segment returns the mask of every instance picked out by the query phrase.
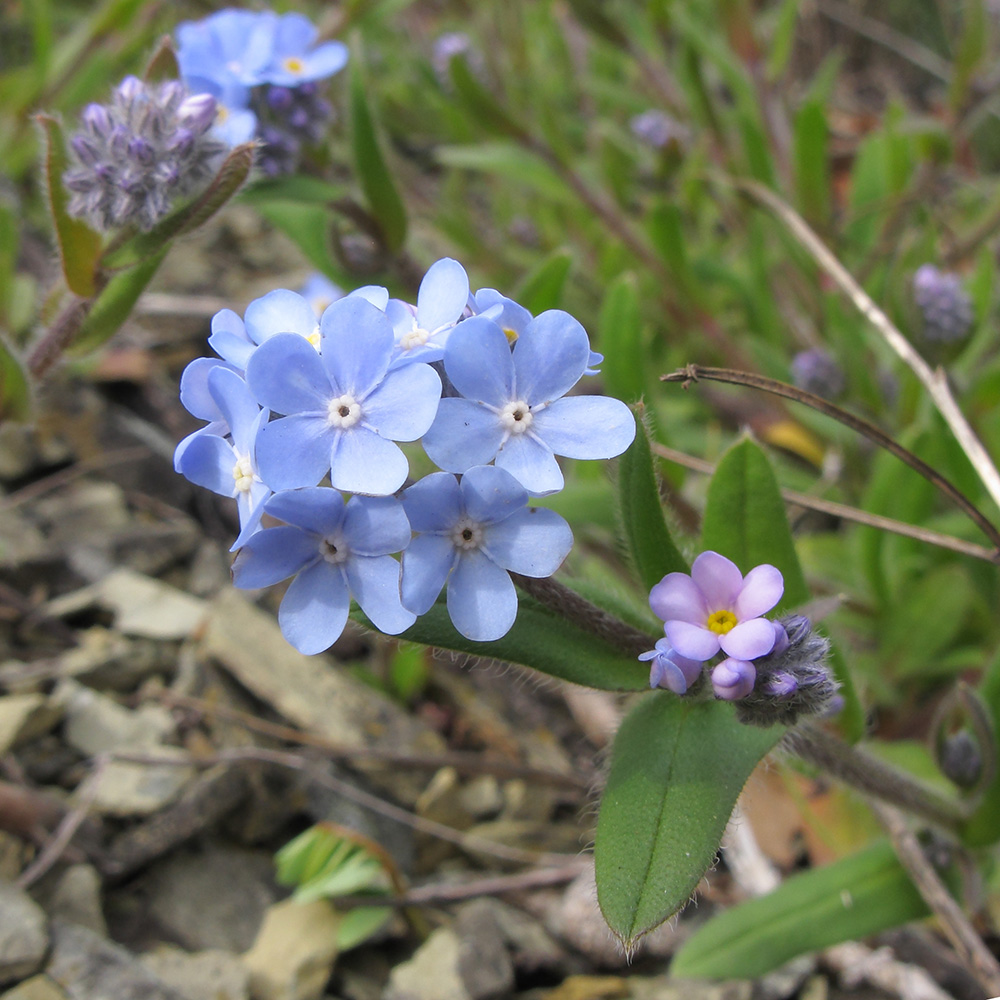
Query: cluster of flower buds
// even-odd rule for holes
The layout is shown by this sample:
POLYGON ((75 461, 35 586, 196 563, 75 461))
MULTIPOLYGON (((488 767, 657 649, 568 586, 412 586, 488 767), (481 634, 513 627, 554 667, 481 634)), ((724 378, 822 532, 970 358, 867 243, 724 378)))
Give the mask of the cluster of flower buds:
POLYGON ((732 561, 712 550, 701 553, 692 564, 691 574, 670 573, 652 588, 649 599, 652 610, 664 623, 665 637, 638 659, 651 662, 650 685, 685 694, 700 679, 707 664, 715 697, 737 702, 743 721, 761 725, 793 720, 803 714, 821 714, 829 708, 838 687, 826 663, 829 647, 827 640, 813 631, 807 618, 793 615, 776 621, 762 617, 779 602, 784 591, 783 576, 769 563, 755 567, 744 577, 732 561))
POLYGON ((962 341, 970 332, 973 322, 973 310, 971 300, 957 275, 941 271, 931 264, 925 264, 916 271, 913 278, 913 297, 921 315, 922 333, 925 341, 931 345, 950 345, 962 341))
POLYGON ((346 64, 349 52, 343 42, 329 41, 317 45, 318 29, 302 14, 223 9, 198 22, 184 22, 177 28, 178 60, 182 77, 192 91, 211 93, 220 106, 215 133, 231 146, 257 138, 263 145, 260 165, 270 175, 295 170, 303 145, 318 142, 332 117, 332 106, 321 97, 315 82, 337 74, 346 64))
POLYGON ((182 84, 173 80, 152 85, 130 75, 116 87, 108 104, 89 104, 82 113, 79 130, 69 139, 72 164, 62 179, 71 196, 66 210, 102 233, 130 224, 147 231, 168 212, 174 200, 195 190, 212 176, 226 147, 209 132, 216 117, 216 100, 209 94, 190 95, 182 84))
POLYGON ((491 288, 471 294, 467 274, 459 263, 446 257, 427 270, 414 304, 390 298, 386 288, 369 286, 335 299, 319 316, 305 296, 278 289, 250 303, 242 319, 229 309, 214 316, 209 343, 219 356, 191 361, 181 379, 181 403, 209 424, 180 443, 174 456, 177 470, 197 484, 237 500, 241 524, 233 579, 238 587, 258 588, 294 577, 281 603, 278 620, 288 641, 304 653, 327 649, 342 633, 352 596, 379 630, 397 635, 430 609, 446 586, 448 615, 460 633, 479 642, 498 639, 514 624, 518 599, 509 572, 542 578, 555 572, 572 547, 572 532, 559 514, 527 503, 564 487, 557 455, 581 459, 611 458, 625 451, 635 436, 634 418, 624 402, 603 396, 566 394, 602 359, 591 351, 585 329, 569 314, 554 309, 535 316, 491 288), (408 486, 409 461, 398 442, 418 442, 439 470, 408 486), (264 513, 285 524, 261 529, 264 513))
POLYGON ((833 357, 823 349, 816 348, 799 352, 792 358, 791 369, 793 383, 800 388, 829 400, 833 401, 842 396, 846 388, 846 377, 844 371, 833 357))

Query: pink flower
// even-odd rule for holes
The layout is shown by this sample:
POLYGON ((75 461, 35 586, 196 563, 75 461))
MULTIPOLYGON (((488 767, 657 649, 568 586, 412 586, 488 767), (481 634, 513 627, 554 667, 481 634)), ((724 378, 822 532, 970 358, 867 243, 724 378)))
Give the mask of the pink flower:
POLYGON ((639 654, 639 661, 651 661, 650 687, 654 688, 658 687, 668 689, 679 695, 683 695, 699 676, 702 669, 702 663, 679 655, 671 647, 667 639, 663 638, 657 641, 653 650, 639 654))
POLYGON ((775 645, 776 632, 772 621, 759 617, 775 606, 783 594, 783 579, 779 570, 768 564, 757 566, 744 577, 732 561, 713 551, 705 551, 693 562, 691 574, 670 573, 651 589, 649 601, 652 609, 665 623, 665 634, 674 650, 683 657, 704 662, 721 651, 735 660, 749 661, 769 653, 775 645))

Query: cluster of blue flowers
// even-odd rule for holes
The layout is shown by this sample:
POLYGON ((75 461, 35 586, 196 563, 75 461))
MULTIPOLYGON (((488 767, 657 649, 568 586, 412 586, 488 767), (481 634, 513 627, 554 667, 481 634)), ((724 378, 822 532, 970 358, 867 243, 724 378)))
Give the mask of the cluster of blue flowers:
POLYGON ((186 478, 238 502, 241 527, 233 573, 236 586, 256 589, 294 576, 280 607, 279 622, 287 639, 302 652, 319 653, 336 641, 346 622, 351 596, 380 631, 397 635, 430 609, 445 586, 451 621, 464 636, 479 641, 498 639, 514 624, 518 599, 509 572, 540 578, 553 574, 573 546, 570 528, 555 511, 528 505, 528 499, 560 491, 564 481, 556 456, 584 459, 614 458, 635 438, 635 418, 620 400, 594 395, 566 395, 602 358, 591 351, 585 329, 566 312, 552 310, 536 316, 492 288, 471 293, 467 275, 460 263, 445 257, 427 270, 414 305, 391 297, 384 287, 369 286, 335 299, 319 315, 305 295, 278 289, 250 303, 242 319, 229 309, 215 315, 209 342, 219 358, 196 358, 182 373, 181 400, 190 413, 209 422, 178 445, 174 465, 186 478), (399 444, 418 441, 440 470, 406 487, 410 464, 399 444), (285 524, 260 530, 264 513, 285 524))
POLYGON ((184 22, 177 27, 178 61, 184 82, 192 92, 212 94, 219 108, 214 134, 232 146, 256 138, 263 144, 257 165, 269 175, 295 171, 303 144, 318 142, 333 110, 318 92, 317 82, 338 72, 347 64, 348 48, 338 40, 317 44, 317 29, 304 15, 293 13, 254 12, 237 9, 223 9, 198 22, 184 22))

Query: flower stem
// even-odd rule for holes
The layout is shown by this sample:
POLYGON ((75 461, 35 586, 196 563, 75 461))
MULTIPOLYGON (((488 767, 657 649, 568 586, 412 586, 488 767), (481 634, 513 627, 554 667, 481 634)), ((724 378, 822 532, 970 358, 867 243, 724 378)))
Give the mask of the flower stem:
POLYGON ((968 817, 968 809, 964 804, 933 789, 860 749, 849 745, 820 729, 808 724, 804 724, 786 733, 781 745, 783 749, 820 768, 845 783, 869 796, 896 806, 955 833, 968 817))
POLYGON ((28 362, 28 368, 34 379, 40 379, 59 358, 75 337, 87 316, 94 300, 74 297, 63 309, 31 353, 28 362))

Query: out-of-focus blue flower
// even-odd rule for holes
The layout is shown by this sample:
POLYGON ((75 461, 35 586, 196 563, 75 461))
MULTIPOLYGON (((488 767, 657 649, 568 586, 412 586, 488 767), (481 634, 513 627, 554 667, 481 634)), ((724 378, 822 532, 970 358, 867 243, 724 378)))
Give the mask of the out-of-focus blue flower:
POLYGON ((268 418, 268 412, 261 409, 240 376, 222 365, 215 365, 207 375, 207 388, 220 412, 231 439, 202 432, 182 443, 176 459, 177 470, 193 483, 237 500, 241 530, 231 550, 241 547, 259 527, 264 503, 272 492, 257 473, 254 442, 259 428, 268 418))
POLYGON ((532 577, 545 577, 554 573, 572 548, 572 532, 564 519, 550 509, 527 507, 527 491, 511 476, 499 468, 485 466, 469 469, 459 482, 453 475, 438 472, 426 477, 402 493, 402 503, 416 535, 403 555, 402 603, 417 615, 428 611, 447 582, 447 607, 452 621, 459 633, 478 642, 499 639, 513 626, 517 611, 517 595, 508 570, 532 577))
POLYGON ((435 74, 442 88, 451 89, 450 65, 453 58, 460 56, 467 62, 470 72, 484 83, 486 76, 485 65, 482 54, 474 44, 469 35, 463 32, 448 32, 441 35, 434 41, 431 59, 435 74))
POLYGON ((791 364, 792 381, 798 387, 830 400, 835 400, 843 394, 846 388, 846 377, 844 371, 833 357, 823 349, 816 348, 799 352, 794 357, 791 364))
POLYGON ((653 650, 640 654, 638 658, 642 662, 651 661, 650 674, 650 688, 660 687, 668 689, 682 696, 700 675, 703 667, 703 663, 680 655, 672 647, 667 639, 663 638, 657 641, 653 650))
POLYGON ((449 335, 464 313, 469 296, 469 283, 467 273, 460 263, 450 258, 441 258, 429 268, 420 284, 416 308, 398 299, 390 299, 385 310, 392 323, 397 346, 396 363, 415 361, 430 362, 442 360, 449 335))
POLYGON ((436 419, 422 440, 428 455, 442 470, 459 473, 491 461, 514 476, 533 495, 543 495, 561 490, 564 480, 555 455, 584 459, 612 458, 625 450, 635 437, 635 421, 628 407, 618 399, 596 396, 566 396, 586 369, 591 350, 585 330, 575 319, 560 310, 550 310, 535 317, 519 335, 512 352, 503 330, 491 319, 479 315, 463 321, 451 332, 444 354, 445 373, 462 397, 442 398, 436 419))
POLYGON ((268 12, 262 16, 270 28, 271 44, 268 61, 258 71, 258 81, 286 87, 295 87, 300 84, 329 77, 340 71, 346 65, 348 58, 348 47, 339 41, 329 41, 316 45, 318 30, 303 14, 289 13, 279 16, 268 12))
POLYGON ((913 278, 913 290, 914 300, 920 311, 924 338, 931 343, 950 344, 963 340, 971 330, 974 318, 972 302, 958 275, 941 271, 933 265, 925 264, 916 271, 913 278))
POLYGON ((240 9, 227 8, 216 12, 198 22, 182 22, 176 29, 178 63, 183 78, 197 77, 223 84, 229 81, 248 87, 264 82, 264 70, 273 62, 274 54, 276 15, 259 13, 240 9))
POLYGON ((659 109, 651 109, 634 116, 630 121, 630 127, 634 135, 646 144, 656 149, 664 149, 672 142, 682 146, 688 142, 690 133, 687 127, 659 109))
POLYGON ((412 625, 416 617, 401 605, 399 590, 400 565, 390 554, 400 552, 410 541, 410 528, 401 504, 394 497, 352 497, 346 505, 338 491, 323 486, 277 493, 265 505, 266 512, 287 524, 255 533, 241 550, 233 566, 234 585, 244 589, 262 588, 294 576, 279 608, 279 624, 287 640, 303 654, 316 654, 328 648, 341 634, 346 623, 352 596, 377 628, 384 633, 397 634, 412 625))
POLYGON ((216 101, 216 117, 211 132, 213 137, 229 146, 235 146, 252 140, 257 126, 256 114, 249 108, 250 92, 246 86, 229 77, 216 77, 184 76, 185 83, 193 93, 210 95, 216 101))
POLYGON ((298 291, 301 296, 306 299, 312 309, 318 321, 327 307, 344 296, 344 291, 323 274, 315 272, 306 280, 298 291))
MULTIPOLYGON (((384 314, 360 296, 348 296, 330 305, 321 318, 321 346, 319 354, 301 335, 282 333, 267 338, 250 357, 247 367, 247 381, 260 404, 286 416, 261 427, 257 443, 257 455, 263 479, 276 490, 315 485, 329 470, 333 486, 346 492, 385 495, 396 492, 408 474, 408 461, 394 441, 414 441, 423 435, 434 419, 441 391, 440 377, 429 365, 413 364, 389 371, 394 341, 391 323, 384 314)), ((313 325, 316 321, 307 302, 298 296, 313 325)))

